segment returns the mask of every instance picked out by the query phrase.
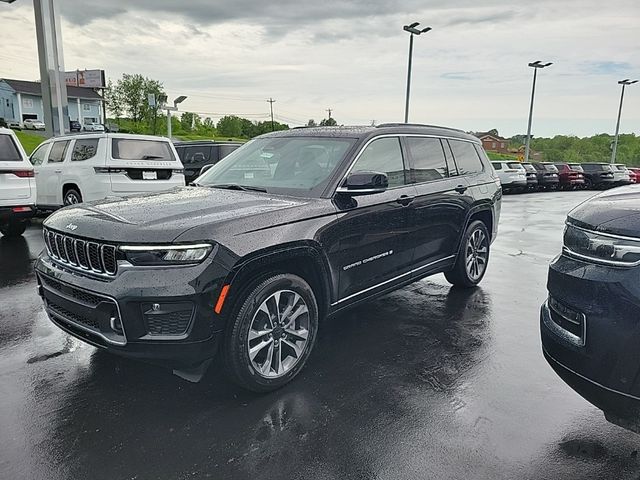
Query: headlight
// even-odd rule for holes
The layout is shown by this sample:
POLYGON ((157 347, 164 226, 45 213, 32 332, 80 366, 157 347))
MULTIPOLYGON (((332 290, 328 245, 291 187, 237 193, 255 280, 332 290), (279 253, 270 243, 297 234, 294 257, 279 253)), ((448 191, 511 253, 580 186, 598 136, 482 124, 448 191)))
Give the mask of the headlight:
POLYGON ((572 255, 583 259, 614 266, 628 267, 640 265, 640 239, 625 237, 597 232, 580 228, 567 223, 564 234, 564 250, 568 255, 572 255))
POLYGON ((211 244, 192 244, 190 245, 165 245, 149 246, 145 245, 125 246, 121 246, 120 249, 131 264, 139 266, 180 265, 196 264, 203 261, 211 251, 213 247, 211 244))

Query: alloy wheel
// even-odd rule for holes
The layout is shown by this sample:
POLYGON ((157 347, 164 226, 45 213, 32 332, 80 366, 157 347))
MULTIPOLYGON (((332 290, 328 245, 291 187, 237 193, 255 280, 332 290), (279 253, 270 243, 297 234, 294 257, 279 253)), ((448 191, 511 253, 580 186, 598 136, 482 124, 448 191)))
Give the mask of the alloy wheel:
POLYGON ((465 254, 465 265, 467 273, 470 279, 475 281, 481 278, 487 266, 488 254, 488 241, 487 237, 482 230, 476 229, 470 236, 467 243, 465 254))
POLYGON ((292 290, 278 290, 263 301, 253 316, 248 333, 247 342, 249 359, 256 372, 261 376, 267 378, 275 378, 280 377, 288 372, 300 361, 307 346, 309 335, 309 309, 303 297, 292 290))
POLYGON ((64 204, 67 205, 71 205, 75 204, 80 203, 80 201, 76 194, 71 192, 66 195, 64 199, 64 204))

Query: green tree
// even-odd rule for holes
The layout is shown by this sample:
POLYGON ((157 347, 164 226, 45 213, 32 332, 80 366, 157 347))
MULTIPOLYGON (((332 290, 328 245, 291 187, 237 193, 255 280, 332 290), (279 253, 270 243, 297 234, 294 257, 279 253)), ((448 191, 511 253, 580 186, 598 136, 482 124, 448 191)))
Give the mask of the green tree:
MULTIPOLYGON (((159 102, 157 100, 161 95, 165 95, 164 89, 161 82, 143 76, 139 74, 125 74, 114 84, 112 83, 111 95, 115 100, 115 108, 119 108, 121 113, 125 114, 136 124, 141 122, 145 122, 149 126, 152 119, 157 115, 160 110, 159 102), (154 94, 156 98, 156 106, 151 108, 148 103, 148 94, 154 94)), ((111 106, 111 111, 115 113, 115 110, 111 106)))
POLYGON ((313 119, 309 119, 308 123, 307 124, 308 127, 313 127, 317 126, 317 124, 315 120, 313 119))
POLYGON ((113 114, 116 120, 119 120, 123 113, 123 108, 122 99, 120 95, 120 90, 116 88, 111 79, 109 79, 104 93, 107 110, 113 114))
POLYGON ((233 115, 228 115, 221 118, 217 123, 216 128, 219 134, 223 136, 234 137, 238 137, 242 136, 243 131, 242 130, 243 123, 241 118, 237 116, 233 115))
POLYGON ((183 131, 189 132, 198 131, 203 123, 200 118, 197 114, 190 112, 184 112, 180 118, 181 127, 183 131))
POLYGON ((326 119, 324 119, 320 122, 320 126, 336 126, 337 124, 337 122, 334 118, 330 117, 326 119))

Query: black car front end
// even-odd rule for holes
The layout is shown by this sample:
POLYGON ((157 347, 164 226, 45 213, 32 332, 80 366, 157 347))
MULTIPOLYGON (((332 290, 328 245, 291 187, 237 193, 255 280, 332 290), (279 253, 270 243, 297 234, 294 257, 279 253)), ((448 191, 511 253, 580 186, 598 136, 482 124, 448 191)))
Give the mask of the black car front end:
MULTIPOLYGON (((602 410, 610 421, 634 430, 640 429, 640 319, 640 235, 630 237, 627 231, 614 233, 620 210, 603 208, 610 200, 596 197, 594 201, 586 203, 570 214, 565 231, 563 252, 550 266, 548 280, 549 297, 541 308, 540 325, 544 356, 559 376, 587 400, 602 410)), ((628 212, 621 224, 636 225, 635 213, 628 212)))
POLYGON ((176 369, 192 367, 212 358, 217 350, 219 333, 222 329, 221 317, 214 312, 228 269, 221 263, 217 245, 211 245, 202 261, 185 264, 169 261, 163 266, 157 250, 139 250, 132 256, 123 244, 90 239, 44 227, 46 249, 37 261, 36 270, 39 291, 50 319, 58 326, 70 334, 93 345, 123 356, 149 361, 176 369))

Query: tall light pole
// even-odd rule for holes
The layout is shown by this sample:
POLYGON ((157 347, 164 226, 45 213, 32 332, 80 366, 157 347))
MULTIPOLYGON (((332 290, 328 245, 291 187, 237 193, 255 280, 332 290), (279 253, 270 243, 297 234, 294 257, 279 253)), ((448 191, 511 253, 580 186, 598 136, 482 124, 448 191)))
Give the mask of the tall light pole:
POLYGON ((419 22, 414 22, 413 24, 403 26, 403 30, 410 33, 409 47, 408 68, 407 76, 406 95, 405 110, 404 123, 408 123, 409 107, 410 91, 411 77, 412 67, 412 63, 413 41, 414 35, 420 35, 429 31, 433 29, 430 27, 426 27, 422 29, 415 28, 419 25, 419 22))
POLYGON ((619 134, 619 130, 622 108, 625 88, 626 86, 634 84, 638 82, 638 80, 623 79, 625 80, 618 81, 618 84, 622 85, 620 101, 618 113, 615 133, 614 142, 612 150, 611 163, 615 163, 617 151, 617 147, 619 134))
POLYGON ((527 162, 529 161, 530 146, 531 134, 532 118, 534 101, 535 89, 538 69, 541 69, 552 65, 552 62, 543 63, 539 60, 528 64, 528 66, 533 68, 534 70, 531 98, 529 113, 527 133, 526 139, 525 150, 525 156, 524 161, 527 162))
POLYGON ((183 95, 174 99, 173 103, 173 107, 169 106, 165 106, 165 110, 167 111, 167 123, 168 133, 168 137, 170 140, 172 135, 171 112, 173 111, 177 111, 178 109, 177 105, 181 103, 188 97, 183 95))

